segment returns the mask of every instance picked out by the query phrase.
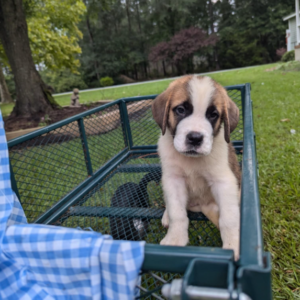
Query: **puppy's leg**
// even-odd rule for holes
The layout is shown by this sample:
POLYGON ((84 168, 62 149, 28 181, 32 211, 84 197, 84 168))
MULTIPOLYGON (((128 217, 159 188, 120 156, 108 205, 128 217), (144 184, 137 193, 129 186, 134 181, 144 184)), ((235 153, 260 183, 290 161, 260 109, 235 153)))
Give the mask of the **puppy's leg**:
POLYGON ((166 207, 167 214, 169 218, 169 226, 167 234, 160 244, 163 245, 167 245, 184 246, 188 244, 188 228, 189 220, 187 216, 186 203, 187 205, 187 193, 184 178, 177 176, 172 175, 163 177, 163 184, 166 207))
POLYGON ((210 203, 206 205, 202 205, 201 208, 202 213, 218 228, 219 228, 219 208, 217 204, 213 202, 210 203))
POLYGON ((212 192, 219 207, 220 214, 219 221, 219 226, 224 249, 233 249, 236 261, 239 257, 240 231, 240 217, 239 196, 239 192, 238 187, 235 180, 222 181, 218 181, 212 185, 212 192))
POLYGON ((167 209, 165 209, 162 219, 162 223, 163 227, 168 228, 169 226, 169 218, 168 214, 167 209))

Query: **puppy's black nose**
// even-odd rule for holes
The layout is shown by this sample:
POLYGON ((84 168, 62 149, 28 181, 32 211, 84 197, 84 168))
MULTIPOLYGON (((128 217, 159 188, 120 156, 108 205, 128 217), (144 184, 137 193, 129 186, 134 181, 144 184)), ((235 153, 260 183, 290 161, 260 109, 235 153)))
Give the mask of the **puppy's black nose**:
POLYGON ((200 146, 203 140, 203 135, 201 133, 193 131, 188 134, 187 133, 186 140, 187 144, 194 146, 200 146))

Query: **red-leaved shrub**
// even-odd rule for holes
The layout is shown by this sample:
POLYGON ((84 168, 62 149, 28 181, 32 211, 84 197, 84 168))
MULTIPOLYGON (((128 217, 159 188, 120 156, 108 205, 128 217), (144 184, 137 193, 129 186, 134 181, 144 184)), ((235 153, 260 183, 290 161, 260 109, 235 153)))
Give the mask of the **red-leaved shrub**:
POLYGON ((285 54, 287 50, 285 49, 287 48, 280 48, 276 50, 276 54, 278 57, 282 57, 284 54, 284 52, 285 54))

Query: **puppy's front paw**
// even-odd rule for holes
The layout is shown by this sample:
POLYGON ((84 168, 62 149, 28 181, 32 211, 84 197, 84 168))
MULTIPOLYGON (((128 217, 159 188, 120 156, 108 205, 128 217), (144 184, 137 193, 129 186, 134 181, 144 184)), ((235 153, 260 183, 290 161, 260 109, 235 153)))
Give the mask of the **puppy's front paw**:
POLYGON ((236 262, 238 260, 240 255, 239 250, 239 246, 237 245, 238 246, 234 246, 230 244, 223 244, 223 249, 229 249, 234 251, 234 258, 236 262))
POLYGON ((168 228, 169 226, 169 219, 168 215, 167 210, 165 210, 162 218, 162 224, 164 228, 168 228))
POLYGON ((160 245, 180 246, 186 246, 188 243, 189 241, 187 232, 186 234, 170 234, 168 233, 160 243, 160 245))

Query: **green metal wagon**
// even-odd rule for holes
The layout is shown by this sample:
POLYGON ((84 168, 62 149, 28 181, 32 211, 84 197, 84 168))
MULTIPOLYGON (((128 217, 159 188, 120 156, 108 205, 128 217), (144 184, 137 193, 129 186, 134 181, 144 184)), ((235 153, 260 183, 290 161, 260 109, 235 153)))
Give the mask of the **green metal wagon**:
POLYGON ((232 134, 231 138, 242 167, 241 236, 241 251, 240 260, 236 263, 233 258, 233 251, 222 249, 219 230, 201 213, 189 213, 190 223, 189 230, 190 246, 182 247, 160 246, 159 243, 166 233, 161 224, 164 206, 161 186, 152 181, 147 184, 148 206, 125 207, 111 206, 111 200, 119 187, 129 182, 138 184, 145 175, 152 172, 159 182, 161 171, 156 144, 161 130, 152 118, 151 104, 156 95, 120 99, 82 113, 8 142, 13 188, 20 200, 29 222, 77 228, 89 227, 104 234, 111 234, 115 238, 130 240, 144 239, 147 243, 145 247, 145 258, 142 268, 142 279, 138 287, 140 292, 136 299, 165 299, 165 295, 172 299, 241 299, 264 300, 272 299, 270 255, 263 250, 263 243, 257 175, 257 165, 252 113, 252 104, 249 84, 226 87, 229 95, 237 104, 241 111, 239 125, 232 134), (137 235, 138 231, 111 228, 112 220, 118 220, 119 227, 134 220, 142 220, 147 223, 147 229, 144 235, 137 235))

